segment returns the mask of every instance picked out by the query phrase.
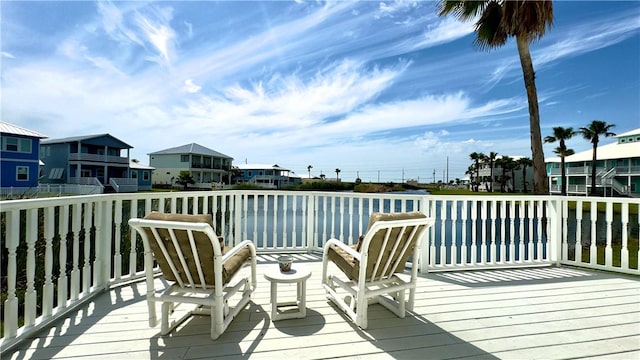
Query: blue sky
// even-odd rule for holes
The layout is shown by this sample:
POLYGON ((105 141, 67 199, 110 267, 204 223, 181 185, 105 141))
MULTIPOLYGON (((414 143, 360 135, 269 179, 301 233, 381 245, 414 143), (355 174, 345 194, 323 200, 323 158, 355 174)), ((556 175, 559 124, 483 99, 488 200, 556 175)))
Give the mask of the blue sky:
MULTIPOLYGON (((134 146, 130 156, 148 165, 148 153, 194 142, 233 157, 235 163, 277 164, 303 175, 312 164, 312 175, 335 176, 335 168, 341 169, 340 177, 351 182, 358 174, 364 181, 443 180, 464 177, 472 152, 531 157, 527 99, 514 40, 488 53, 473 47, 473 24, 437 16, 434 1, 263 1, 259 2, 237 1, 129 1, 1 1, 1 120, 43 133, 51 138, 108 133, 134 146)), ((536 72, 543 138, 556 126, 580 128, 596 118, 616 125, 614 131, 621 133, 640 127, 640 1, 555 1, 555 24, 542 40, 530 45, 536 72)), ((577 137, 567 143, 577 152, 590 149, 590 143, 577 137)), ((545 157, 553 157, 554 144, 545 145, 545 157)))

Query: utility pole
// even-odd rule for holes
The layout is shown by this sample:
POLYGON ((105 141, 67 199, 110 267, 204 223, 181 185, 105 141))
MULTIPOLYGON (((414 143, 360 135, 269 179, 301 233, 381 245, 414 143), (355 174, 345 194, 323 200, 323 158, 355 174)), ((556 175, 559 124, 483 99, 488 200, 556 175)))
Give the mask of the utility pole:
POLYGON ((434 168, 433 173, 433 182, 435 185, 436 181, 435 178, 436 174, 436 170, 434 168))
POLYGON ((447 155, 446 160, 446 183, 450 182, 449 181, 449 159, 447 155))

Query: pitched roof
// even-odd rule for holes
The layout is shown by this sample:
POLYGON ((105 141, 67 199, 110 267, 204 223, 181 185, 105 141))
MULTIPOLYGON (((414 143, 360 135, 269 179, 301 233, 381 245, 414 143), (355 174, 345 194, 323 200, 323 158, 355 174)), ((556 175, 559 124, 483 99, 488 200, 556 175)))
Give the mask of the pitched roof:
POLYGON ((130 162, 130 166, 128 166, 132 169, 149 170, 155 170, 155 167, 144 165, 131 159, 130 162))
POLYGON ((150 155, 156 155, 179 154, 191 154, 213 156, 213 157, 233 159, 233 158, 229 156, 195 143, 191 143, 184 145, 175 147, 162 150, 155 152, 147 154, 150 155))
MULTIPOLYGON (((596 153, 597 160, 601 160, 622 159, 636 157, 640 157, 640 142, 631 142, 620 144, 616 142, 601 146, 598 146, 596 153)), ((591 161, 593 156, 593 151, 592 148, 566 157, 564 162, 576 162, 591 161)), ((556 157, 545 158, 545 163, 556 163, 561 161, 560 157, 556 157)))
POLYGON ((76 142, 80 141, 80 142, 102 138, 109 138, 117 142, 124 148, 132 148, 134 147, 109 134, 105 133, 103 134, 85 135, 63 138, 46 140, 40 143, 45 145, 50 144, 69 143, 76 142))
POLYGON ((47 136, 42 134, 22 127, 2 121, 0 121, 0 133, 27 136, 39 138, 47 138, 47 136))
MULTIPOLYGON (((630 142, 622 144, 614 143, 602 146, 598 146, 596 153, 597 159, 598 160, 621 159, 635 157, 640 157, 640 142, 630 142)), ((591 161, 593 156, 593 150, 589 149, 564 158, 566 162, 591 161)))
POLYGON ((245 170, 274 170, 289 171, 289 169, 283 168, 276 164, 272 165, 268 164, 240 164, 236 165, 238 169, 245 170))
POLYGON ((640 128, 635 129, 621 134, 616 135, 616 138, 624 137, 632 135, 640 135, 640 128))

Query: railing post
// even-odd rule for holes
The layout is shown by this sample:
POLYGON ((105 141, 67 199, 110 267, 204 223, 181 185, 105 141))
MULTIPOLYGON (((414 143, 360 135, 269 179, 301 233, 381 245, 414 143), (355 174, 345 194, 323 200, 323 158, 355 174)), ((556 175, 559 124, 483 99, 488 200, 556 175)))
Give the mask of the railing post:
POLYGON ((547 200, 548 207, 547 208, 548 214, 549 232, 547 240, 549 247, 549 261, 554 262, 556 266, 560 266, 560 258, 558 254, 562 244, 563 230, 562 232, 563 223, 562 204, 567 200, 563 197, 547 200))
POLYGON ((35 256, 35 249, 38 227, 38 209, 30 209, 26 211, 26 233, 27 255, 26 273, 27 275, 27 286, 24 303, 24 327, 27 328, 31 327, 35 324, 36 314, 37 292, 35 288, 35 270, 36 265, 35 256))
POLYGON ((314 213, 315 206, 316 202, 316 198, 314 194, 307 195, 308 200, 307 202, 307 206, 305 210, 307 216, 306 218, 307 228, 306 232, 307 236, 306 239, 306 244, 304 244, 308 250, 313 249, 314 238, 317 238, 317 230, 314 223, 315 218, 314 213))
POLYGON ((16 296, 16 283, 17 275, 16 266, 17 256, 16 252, 19 242, 19 220, 20 210, 16 210, 6 213, 6 247, 8 251, 7 280, 7 298, 4 302, 4 339, 16 338, 17 332, 18 306, 18 299, 16 296))
MULTIPOLYGON (((430 245, 431 238, 430 234, 432 229, 428 229, 428 231, 424 231, 423 238, 421 241, 419 262, 419 266, 418 270, 422 273, 428 273, 429 266, 430 260, 430 245)), ((427 196, 423 196, 418 200, 419 204, 418 209, 423 213, 429 217, 433 217, 435 218, 434 214, 430 214, 429 199, 427 196)), ((434 229, 434 226, 430 227, 434 229)))

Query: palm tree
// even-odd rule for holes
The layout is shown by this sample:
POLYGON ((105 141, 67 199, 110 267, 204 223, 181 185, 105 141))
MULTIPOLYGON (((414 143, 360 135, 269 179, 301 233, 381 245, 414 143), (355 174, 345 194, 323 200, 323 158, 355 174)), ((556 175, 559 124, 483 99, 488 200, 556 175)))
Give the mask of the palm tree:
MULTIPOLYGON (((500 164, 502 168, 501 187, 501 192, 509 192, 507 184, 507 180, 511 179, 515 179, 513 172, 516 166, 516 163, 513 158, 508 156, 504 155, 499 160, 500 164), (511 176, 507 175, 508 172, 510 172, 511 176)), ((511 186, 514 188, 516 186, 511 186)))
POLYGON ((522 69, 529 107, 529 114, 531 145, 534 173, 534 193, 539 194, 548 194, 548 186, 540 127, 539 110, 535 77, 529 46, 530 43, 543 37, 546 31, 553 24, 553 6, 551 1, 525 1, 490 0, 478 1, 441 0, 439 6, 439 17, 452 14, 462 21, 476 20, 475 26, 476 36, 475 44, 482 50, 487 50, 504 45, 509 37, 515 37, 522 69))
POLYGON ((311 179, 311 177, 310 172, 313 167, 312 165, 308 165, 307 168, 309 176, 309 179, 311 179))
POLYGON ((336 176, 336 181, 339 182, 339 173, 342 171, 338 168, 335 169, 336 174, 337 178, 336 176))
POLYGON ((533 165, 533 161, 530 158, 525 157, 518 159, 518 161, 517 161, 519 165, 522 169, 523 189, 523 192, 526 193, 528 192, 527 187, 526 172, 526 168, 533 165))
POLYGON ((581 127, 579 131, 582 134, 584 138, 588 140, 592 143, 593 147, 591 170, 591 184, 590 195, 596 195, 596 173, 597 151, 597 147, 599 142, 600 136, 608 137, 617 135, 609 130, 616 126, 613 124, 607 124, 606 122, 598 120, 594 120, 586 127, 581 127))
POLYGON ((562 196, 567 194, 567 190, 568 184, 565 183, 566 178, 565 169, 565 165, 564 158, 572 155, 576 152, 572 149, 563 148, 559 146, 554 149, 554 153, 561 157, 561 170, 562 174, 561 179, 562 184, 561 185, 561 192, 562 196))
POLYGON ((474 165, 470 165, 466 171, 465 170, 465 174, 469 175, 470 179, 471 190, 476 192, 478 191, 477 186, 477 178, 478 177, 474 178, 474 174, 476 173, 476 169, 477 169, 474 165))
POLYGON ((470 154, 470 158, 474 161, 475 171, 475 180, 471 183, 475 183, 475 192, 478 192, 479 182, 479 177, 480 161, 482 161, 485 157, 486 156, 482 153, 474 152, 470 154))
POLYGON ((493 192, 494 172, 494 166, 495 160, 498 154, 499 153, 494 152, 490 152, 488 156, 487 155, 485 160, 488 160, 490 165, 490 185, 489 192, 493 192))
POLYGON ((561 127, 553 127, 553 135, 547 136, 543 139, 545 143, 553 143, 557 141, 559 142, 559 146, 554 153, 559 154, 561 159, 561 195, 567 195, 566 171, 565 164, 565 158, 567 150, 565 142, 576 134, 572 127, 565 128, 561 127))

